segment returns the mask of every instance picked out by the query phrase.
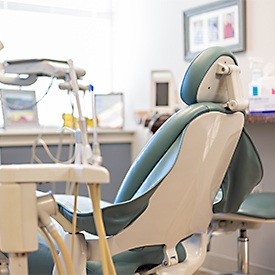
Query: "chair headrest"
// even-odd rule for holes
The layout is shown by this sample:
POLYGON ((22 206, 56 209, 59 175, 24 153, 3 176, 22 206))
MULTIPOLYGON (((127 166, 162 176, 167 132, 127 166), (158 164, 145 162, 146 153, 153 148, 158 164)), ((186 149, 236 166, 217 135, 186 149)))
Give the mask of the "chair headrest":
POLYGON ((229 99, 227 86, 228 86, 225 75, 217 74, 218 66, 220 64, 228 65, 232 66, 238 65, 236 59, 232 53, 228 49, 221 47, 211 47, 201 52, 198 56, 196 56, 193 60, 188 67, 184 76, 181 87, 180 95, 182 100, 188 105, 193 104, 199 102, 206 102, 226 103, 233 98, 229 99))

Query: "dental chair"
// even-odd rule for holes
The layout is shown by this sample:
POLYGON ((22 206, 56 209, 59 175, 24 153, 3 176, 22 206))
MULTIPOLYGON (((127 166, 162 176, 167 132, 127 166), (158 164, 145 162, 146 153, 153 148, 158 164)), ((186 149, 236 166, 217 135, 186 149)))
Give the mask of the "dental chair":
MULTIPOLYGON (((237 60, 231 52, 221 47, 214 47, 205 50, 192 61, 187 69, 182 82, 180 96, 188 106, 178 111, 165 122, 151 138, 130 168, 117 193, 113 203, 101 202, 101 209, 109 247, 117 274, 194 274, 201 266, 206 256, 208 240, 208 228, 213 215, 213 203, 222 184, 234 188, 235 184, 242 184, 242 180, 248 183, 231 206, 225 201, 219 210, 226 212, 237 209, 258 182, 258 177, 253 177, 259 170, 247 164, 258 165, 257 161, 251 162, 250 158, 257 158, 257 153, 244 127, 246 117, 245 112, 248 102, 242 91, 237 60), (242 173, 241 179, 235 183, 230 176, 235 175, 237 171, 242 173), (247 179, 248 174, 253 176, 247 179), (250 173, 242 169, 248 169, 250 173)), ((91 201, 88 197, 80 197, 77 206, 77 230, 75 247, 78 252, 74 261, 75 274, 102 274, 102 263, 100 257, 99 239, 95 225, 91 201)), ((29 254, 29 266, 30 274, 51 274, 54 266, 49 250, 43 239, 39 238, 39 250, 29 254)), ((59 213, 69 222, 66 226, 56 217, 64 230, 64 238, 69 247, 71 246, 72 232, 70 225, 73 220, 73 196, 65 195, 55 195, 59 213)))

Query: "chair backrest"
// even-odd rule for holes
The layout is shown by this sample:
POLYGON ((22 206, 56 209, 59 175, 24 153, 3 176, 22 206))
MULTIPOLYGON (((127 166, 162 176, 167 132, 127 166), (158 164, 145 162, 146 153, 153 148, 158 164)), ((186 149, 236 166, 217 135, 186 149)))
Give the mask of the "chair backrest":
MULTIPOLYGON (((195 233, 206 231, 212 217, 212 207, 215 196, 222 182, 240 136, 244 123, 244 115, 240 111, 229 115, 220 107, 209 104, 199 103, 187 109, 186 112, 197 112, 199 108, 204 111, 189 123, 181 132, 151 171, 133 197, 133 201, 141 198, 153 189, 154 190, 147 202, 146 208, 142 214, 131 221, 127 228, 116 235, 110 242, 115 247, 114 243, 119 244, 119 249, 123 250, 140 246, 163 244, 169 249, 175 248, 178 243, 185 238, 195 233)), ((172 119, 180 119, 180 113, 172 119)), ((125 207, 131 207, 131 203, 126 203, 125 207)), ((166 128, 161 127, 158 131, 162 130, 166 128)))
POLYGON ((115 199, 115 204, 126 204, 146 198, 140 211, 144 211, 141 216, 137 215, 128 225, 127 230, 123 230, 116 238, 120 245, 126 238, 128 247, 135 247, 138 242, 140 246, 151 244, 164 244, 168 247, 175 247, 179 241, 196 232, 204 232, 207 228, 212 216, 212 206, 217 192, 222 183, 228 167, 244 127, 245 117, 243 106, 247 107, 245 98, 239 90, 238 98, 233 98, 228 84, 227 75, 219 74, 219 66, 228 66, 237 67, 237 62, 232 53, 222 47, 214 47, 206 50, 196 57, 189 66, 183 78, 181 89, 181 99, 190 106, 179 111, 164 123, 151 139, 131 167, 120 188, 115 199), (228 103, 231 99, 241 103, 239 109, 231 111, 228 103), (141 232, 137 241, 137 236, 130 238, 135 232, 141 232))

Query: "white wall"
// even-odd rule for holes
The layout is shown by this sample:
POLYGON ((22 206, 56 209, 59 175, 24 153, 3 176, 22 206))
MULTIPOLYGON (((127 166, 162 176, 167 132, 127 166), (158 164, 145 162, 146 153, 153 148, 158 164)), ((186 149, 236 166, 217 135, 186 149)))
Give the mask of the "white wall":
MULTIPOLYGON (((175 77, 178 88, 180 87, 181 80, 188 63, 184 59, 183 22, 183 11, 190 8, 213 2, 213 0, 133 0, 129 1, 125 0, 113 0, 113 43, 113 90, 121 90, 126 92, 127 115, 132 116, 131 111, 144 110, 149 110, 150 102, 150 74, 151 70, 162 69, 167 69, 172 71, 175 77)), ((251 71, 249 67, 249 57, 258 56, 262 58, 265 63, 270 62, 275 62, 275 57, 273 47, 275 39, 272 34, 272 30, 275 24, 273 17, 273 10, 275 6, 274 0, 247 0, 247 50, 243 53, 237 53, 236 56, 242 71, 242 78, 243 86, 246 90, 251 77, 251 71)), ((130 125, 132 121, 128 121, 127 125, 130 125)))
MULTIPOLYGON (((184 61, 183 36, 183 11, 200 5, 212 2, 211 0, 113 0, 113 90, 121 90, 126 92, 127 125, 134 125, 133 118, 133 111, 149 110, 150 102, 150 71, 157 69, 167 69, 172 71, 174 75, 179 89, 181 80, 188 63, 184 61)), ((274 50, 275 38, 274 34, 275 24, 274 16, 275 0, 247 0, 247 48, 246 52, 236 54, 242 73, 242 81, 244 89, 247 89, 251 76, 248 57, 253 56, 260 56, 264 62, 275 61, 275 55, 274 50)), ((247 126, 258 148, 264 165, 265 173, 263 181, 263 190, 275 191, 274 173, 275 169, 275 148, 274 144, 275 130, 275 124, 247 126)), ((274 233, 275 225, 265 225, 259 230, 249 232, 251 245, 251 262, 256 265, 261 265, 275 270, 275 263, 274 259, 275 251, 274 233)), ((214 238, 211 251, 217 255, 223 255, 230 258, 236 258, 236 234, 224 237, 214 238)))

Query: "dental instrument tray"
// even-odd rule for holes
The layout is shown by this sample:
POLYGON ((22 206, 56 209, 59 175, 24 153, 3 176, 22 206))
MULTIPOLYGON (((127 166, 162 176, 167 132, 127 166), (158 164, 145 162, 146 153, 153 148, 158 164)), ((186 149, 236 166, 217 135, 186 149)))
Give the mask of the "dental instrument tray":
MULTIPOLYGON (((16 74, 26 74, 30 75, 30 74, 38 76, 45 76, 56 77, 60 79, 65 79, 65 77, 69 72, 69 67, 67 61, 58 60, 52 59, 40 58, 38 59, 27 59, 9 60, 4 62, 4 69, 5 73, 16 74)), ((83 77, 86 73, 85 69, 79 68, 75 68, 77 78, 83 77)))

